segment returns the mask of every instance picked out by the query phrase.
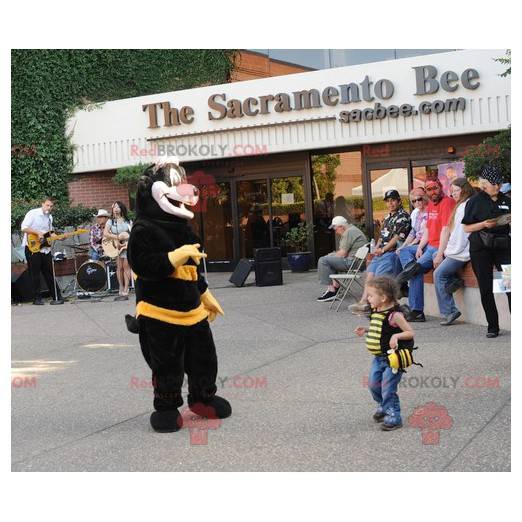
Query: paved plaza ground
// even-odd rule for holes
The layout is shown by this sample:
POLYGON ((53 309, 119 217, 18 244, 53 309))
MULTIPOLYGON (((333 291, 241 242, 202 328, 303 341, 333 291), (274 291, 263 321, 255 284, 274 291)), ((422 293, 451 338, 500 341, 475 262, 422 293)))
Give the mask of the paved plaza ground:
POLYGON ((328 304, 314 301, 320 293, 316 272, 300 274, 284 273, 284 286, 234 288, 228 281, 229 274, 209 274, 210 286, 227 314, 212 325, 219 358, 218 393, 232 402, 233 416, 203 430, 201 423, 172 434, 155 434, 149 426, 152 398, 150 375, 139 349, 138 338, 125 330, 123 316, 133 311, 134 301, 115 302, 108 298, 100 302, 78 301, 55 307, 26 305, 12 306, 12 470, 16 471, 510 471, 510 332, 491 340, 485 338, 485 327, 465 323, 443 328, 433 316, 425 323, 415 323, 418 361, 425 367, 412 367, 404 377, 400 389, 404 428, 387 434, 371 418, 375 408, 365 383, 371 360, 362 340, 353 334, 354 327, 368 322, 347 312, 346 303, 340 312, 330 311, 328 304))

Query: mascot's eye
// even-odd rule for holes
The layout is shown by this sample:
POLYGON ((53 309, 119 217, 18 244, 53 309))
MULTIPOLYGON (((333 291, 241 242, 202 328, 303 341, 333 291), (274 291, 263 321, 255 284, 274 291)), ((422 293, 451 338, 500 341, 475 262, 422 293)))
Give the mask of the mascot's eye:
POLYGON ((170 171, 170 180, 171 186, 176 186, 180 184, 181 182, 181 177, 177 170, 173 168, 171 168, 170 171))

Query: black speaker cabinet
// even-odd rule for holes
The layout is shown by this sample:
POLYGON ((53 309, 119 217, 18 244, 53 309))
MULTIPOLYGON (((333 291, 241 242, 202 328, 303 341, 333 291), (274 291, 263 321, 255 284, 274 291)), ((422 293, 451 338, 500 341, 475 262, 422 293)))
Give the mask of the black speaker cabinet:
POLYGON ((261 248, 255 249, 254 254, 255 263, 259 262, 270 261, 276 261, 281 260, 281 249, 277 247, 273 247, 269 248, 261 248))
POLYGON ((236 267, 229 280, 232 283, 237 287, 242 287, 249 275, 252 269, 253 264, 248 258, 242 258, 238 263, 236 267))
MULTIPOLYGON (((27 268, 25 271, 19 274, 11 274, 11 296, 13 301, 18 302, 27 302, 35 299, 32 279, 29 271, 27 268)), ((50 293, 42 274, 40 274, 40 296, 44 298, 49 297, 50 293)))
POLYGON ((254 254, 255 260, 255 266, 256 286, 274 286, 283 284, 282 275, 282 269, 281 252, 280 248, 264 248, 260 249, 257 249, 254 254))

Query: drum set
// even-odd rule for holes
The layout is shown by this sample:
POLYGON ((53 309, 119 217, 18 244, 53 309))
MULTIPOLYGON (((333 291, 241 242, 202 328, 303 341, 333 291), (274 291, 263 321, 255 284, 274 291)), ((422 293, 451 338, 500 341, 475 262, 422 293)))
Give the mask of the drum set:
MULTIPOLYGON (((75 296, 81 299, 88 299, 92 297, 103 297, 111 295, 118 292, 119 285, 116 273, 116 259, 107 256, 103 256, 98 260, 90 259, 89 254, 90 247, 88 243, 86 244, 71 244, 66 246, 73 251, 69 254, 62 252, 57 252, 53 254, 53 262, 56 263, 56 276, 74 276, 62 290, 63 295, 68 297, 75 296)), ((130 288, 134 288, 134 278, 131 276, 131 284, 130 288)))

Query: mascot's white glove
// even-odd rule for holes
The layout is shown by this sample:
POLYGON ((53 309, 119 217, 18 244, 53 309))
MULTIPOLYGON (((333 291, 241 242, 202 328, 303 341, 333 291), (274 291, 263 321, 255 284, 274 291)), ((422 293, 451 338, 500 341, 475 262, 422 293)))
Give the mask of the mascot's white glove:
POLYGON ((185 245, 175 250, 168 253, 168 257, 170 262, 174 268, 179 268, 177 267, 184 265, 187 261, 191 257, 198 266, 200 263, 200 259, 208 257, 206 254, 199 251, 200 244, 192 244, 190 245, 185 245))
POLYGON ((209 313, 208 320, 211 322, 215 320, 217 314, 224 315, 224 312, 218 302, 208 289, 201 296, 201 301, 204 307, 209 313))

